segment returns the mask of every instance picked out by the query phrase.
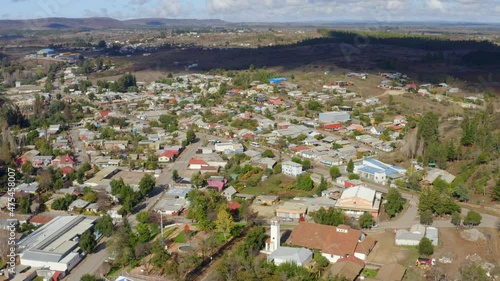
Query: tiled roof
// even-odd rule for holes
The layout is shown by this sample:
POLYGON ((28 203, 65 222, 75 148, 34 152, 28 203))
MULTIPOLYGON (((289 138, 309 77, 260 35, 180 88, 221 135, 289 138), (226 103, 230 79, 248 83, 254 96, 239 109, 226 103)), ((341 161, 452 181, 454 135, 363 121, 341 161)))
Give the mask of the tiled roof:
POLYGON ((310 223, 301 223, 295 228, 294 228, 290 236, 290 243, 296 245, 305 247, 311 249, 318 249, 327 254, 331 254, 339 256, 354 255, 355 250, 358 243, 358 240, 361 235, 361 231, 351 228, 347 226, 339 225, 339 227, 310 223))
POLYGON ((189 160, 189 165, 208 165, 207 162, 204 161, 204 160, 196 158, 191 158, 193 159, 189 160))

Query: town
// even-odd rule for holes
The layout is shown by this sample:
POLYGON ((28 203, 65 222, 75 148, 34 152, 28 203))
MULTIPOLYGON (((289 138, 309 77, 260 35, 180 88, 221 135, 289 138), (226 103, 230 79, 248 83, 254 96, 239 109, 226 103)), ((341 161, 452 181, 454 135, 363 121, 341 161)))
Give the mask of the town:
MULTIPOLYGON (((2 60, 0 164, 4 189, 0 201, 2 276, 9 280, 346 280, 402 281, 406 280, 499 280, 500 224, 499 123, 498 94, 475 89, 459 81, 431 82, 418 80, 402 70, 354 72, 350 69, 316 69, 309 71, 294 71, 249 65, 247 69, 235 70, 214 69, 200 72, 198 63, 188 63, 181 72, 156 70, 153 74, 124 69, 119 57, 100 55, 116 47, 103 41, 96 41, 92 55, 75 49, 48 46, 25 54, 18 60, 2 60)), ((119 48, 126 58, 127 48, 119 48)))

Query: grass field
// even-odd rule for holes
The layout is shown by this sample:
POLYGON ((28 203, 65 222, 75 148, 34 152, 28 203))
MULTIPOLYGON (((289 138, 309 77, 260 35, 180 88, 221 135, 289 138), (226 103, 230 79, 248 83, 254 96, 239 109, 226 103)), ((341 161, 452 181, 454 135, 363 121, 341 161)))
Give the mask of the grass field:
POLYGON ((265 180, 260 182, 256 187, 249 187, 245 188, 240 192, 253 195, 268 194, 278 195, 282 198, 292 198, 298 196, 311 196, 315 193, 315 189, 308 191, 296 189, 296 179, 282 174, 269 176, 269 178, 265 180))

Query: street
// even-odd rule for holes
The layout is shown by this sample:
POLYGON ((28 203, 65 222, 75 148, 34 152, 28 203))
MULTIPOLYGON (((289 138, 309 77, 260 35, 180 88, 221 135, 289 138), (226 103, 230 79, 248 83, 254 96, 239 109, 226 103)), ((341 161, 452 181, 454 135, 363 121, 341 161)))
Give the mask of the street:
POLYGON ((103 263, 108 256, 105 246, 105 239, 103 239, 94 250, 91 254, 87 255, 84 260, 71 271, 68 277, 62 280, 73 281, 80 281, 82 276, 86 274, 91 274, 96 272, 103 263))

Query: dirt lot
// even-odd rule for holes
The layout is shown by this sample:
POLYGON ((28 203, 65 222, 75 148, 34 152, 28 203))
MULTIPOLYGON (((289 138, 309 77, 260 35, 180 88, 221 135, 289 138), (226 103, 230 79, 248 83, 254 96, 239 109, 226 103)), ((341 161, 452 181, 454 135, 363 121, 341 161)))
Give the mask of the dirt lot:
POLYGON ((449 264, 438 263, 438 265, 444 272, 448 273, 452 278, 459 278, 459 270, 463 263, 467 261, 474 260, 472 257, 475 253, 481 258, 476 261, 479 262, 488 262, 498 266, 500 263, 500 239, 495 230, 491 229, 477 228, 483 233, 487 240, 479 239, 475 242, 468 241, 461 237, 460 234, 463 230, 458 230, 454 228, 440 228, 440 247, 435 252, 434 256, 438 258, 442 256, 452 256, 453 262, 449 264))
MULTIPOLYGON (((450 263, 442 263, 438 262, 436 266, 451 277, 456 278, 460 278, 460 267, 466 262, 474 261, 480 263, 487 262, 498 266, 500 261, 500 239, 498 233, 492 229, 477 228, 484 234, 485 239, 480 238, 475 242, 466 240, 459 234, 469 228, 459 230, 454 228, 440 228, 440 242, 434 253, 433 257, 439 260, 442 257, 449 257, 453 261, 450 263)), ((420 270, 416 269, 413 264, 418 254, 415 246, 399 247, 394 244, 394 233, 387 231, 371 231, 366 233, 378 241, 374 249, 365 262, 376 264, 400 263, 409 269, 406 280, 421 280, 420 276, 425 273, 420 270)))

